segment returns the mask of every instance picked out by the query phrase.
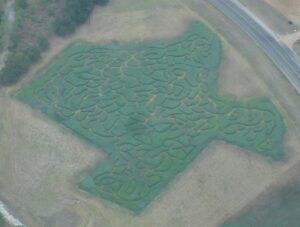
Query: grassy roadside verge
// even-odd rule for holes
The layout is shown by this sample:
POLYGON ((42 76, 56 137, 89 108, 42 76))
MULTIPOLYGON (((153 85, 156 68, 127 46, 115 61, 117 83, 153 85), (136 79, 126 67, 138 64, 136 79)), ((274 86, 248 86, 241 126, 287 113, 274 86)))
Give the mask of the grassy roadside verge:
POLYGON ((300 40, 296 41, 293 45, 293 49, 298 56, 299 58, 300 56, 300 40))

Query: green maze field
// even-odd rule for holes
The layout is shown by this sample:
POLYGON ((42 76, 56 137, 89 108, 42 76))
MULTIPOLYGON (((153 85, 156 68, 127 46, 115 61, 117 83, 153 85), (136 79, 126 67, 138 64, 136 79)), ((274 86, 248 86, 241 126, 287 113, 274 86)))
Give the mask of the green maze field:
POLYGON ((162 189, 198 155, 213 140, 220 139, 276 160, 283 156, 283 144, 284 124, 281 115, 267 98, 261 97, 246 101, 231 100, 218 96, 216 84, 221 54, 221 45, 217 37, 199 22, 192 22, 184 34, 170 40, 122 43, 114 42, 105 45, 86 43, 77 43, 70 46, 30 83, 16 95, 19 100, 42 112, 107 153, 108 157, 88 172, 85 179, 80 183, 80 188, 125 207, 137 213, 141 212, 162 189))

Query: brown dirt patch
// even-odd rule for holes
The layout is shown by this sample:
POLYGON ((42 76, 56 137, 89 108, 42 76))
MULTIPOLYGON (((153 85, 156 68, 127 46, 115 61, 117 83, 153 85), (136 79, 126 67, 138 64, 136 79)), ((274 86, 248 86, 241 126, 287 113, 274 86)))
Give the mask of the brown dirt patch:
POLYGON ((299 22, 298 23, 300 22, 300 1, 298 0, 265 0, 267 3, 271 5, 279 11, 284 15, 288 15, 289 16, 295 20, 299 22))

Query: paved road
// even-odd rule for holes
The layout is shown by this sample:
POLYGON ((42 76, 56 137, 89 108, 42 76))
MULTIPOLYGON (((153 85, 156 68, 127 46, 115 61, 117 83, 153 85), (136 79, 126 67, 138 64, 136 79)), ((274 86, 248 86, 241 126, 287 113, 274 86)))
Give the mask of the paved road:
POLYGON ((2 215, 7 222, 8 224, 9 222, 10 226, 20 226, 24 227, 26 226, 22 224, 19 220, 20 219, 18 219, 11 214, 9 212, 7 208, 1 200, 0 203, 0 214, 2 214, 2 215))
POLYGON ((280 69, 290 82, 296 89, 300 94, 300 61, 296 54, 278 39, 274 33, 261 21, 251 12, 239 2, 236 0, 208 0, 212 4, 225 15, 232 20, 242 28, 249 36, 253 38, 263 51, 269 56, 279 69, 280 69))

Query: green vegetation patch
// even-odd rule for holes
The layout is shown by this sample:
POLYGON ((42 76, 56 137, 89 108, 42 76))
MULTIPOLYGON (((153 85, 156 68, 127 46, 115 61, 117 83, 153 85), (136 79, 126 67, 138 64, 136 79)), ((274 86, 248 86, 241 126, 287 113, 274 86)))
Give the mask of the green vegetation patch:
POLYGON ((3 216, 0 214, 0 227, 4 227, 5 223, 3 216))
POLYGON ((272 103, 266 98, 262 97, 247 101, 239 101, 222 98, 217 95, 216 83, 221 53, 221 46, 217 37, 199 22, 192 22, 185 34, 170 40, 126 43, 122 44, 115 42, 105 45, 82 43, 73 44, 68 48, 32 82, 18 93, 17 98, 44 113, 51 118, 69 128, 107 153, 108 158, 89 171, 86 178, 80 183, 80 187, 89 192, 128 208, 139 214, 161 190, 181 171, 213 140, 219 139, 235 144, 276 160, 282 158, 284 125, 282 118, 272 103))
POLYGON ((92 11, 95 5, 99 5, 103 6, 108 4, 109 0, 64 0, 64 3, 61 14, 54 22, 54 30, 56 35, 61 36, 66 36, 74 32, 77 26, 81 25, 82 24, 89 18, 92 11))

